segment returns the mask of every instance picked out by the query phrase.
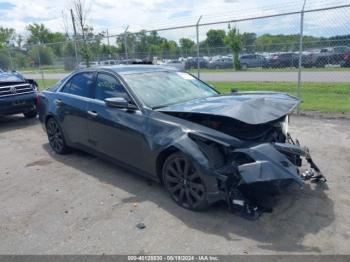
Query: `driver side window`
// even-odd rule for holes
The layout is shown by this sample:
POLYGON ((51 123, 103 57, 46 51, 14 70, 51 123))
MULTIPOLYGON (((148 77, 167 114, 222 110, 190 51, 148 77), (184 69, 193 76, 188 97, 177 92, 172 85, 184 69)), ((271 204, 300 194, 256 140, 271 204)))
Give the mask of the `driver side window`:
POLYGON ((103 73, 99 73, 97 77, 96 83, 95 94, 95 99, 102 100, 102 101, 106 99, 107 98, 118 97, 122 97, 128 99, 128 95, 123 86, 118 79, 108 74, 103 73))

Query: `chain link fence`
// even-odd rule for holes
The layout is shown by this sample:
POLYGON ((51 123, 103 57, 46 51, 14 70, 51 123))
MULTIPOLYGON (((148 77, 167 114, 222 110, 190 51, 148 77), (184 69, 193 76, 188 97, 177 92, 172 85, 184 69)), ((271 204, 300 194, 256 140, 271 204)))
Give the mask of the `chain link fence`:
MULTIPOLYGON (((223 92, 228 92, 231 87, 243 90, 269 90, 284 91, 300 97, 306 101, 309 96, 318 96, 318 90, 346 97, 344 111, 350 111, 350 90, 350 5, 343 5, 324 8, 304 9, 275 14, 269 12, 251 17, 242 16, 224 21, 206 21, 203 16, 189 25, 181 25, 173 27, 144 30, 136 32, 129 30, 103 35, 89 39, 50 44, 8 48, 1 48, 0 53, 0 67, 4 70, 17 70, 30 77, 40 80, 44 87, 75 69, 105 65, 128 64, 148 61, 153 63, 175 67, 189 72, 220 87, 223 92), (239 67, 235 66, 234 57, 235 51, 227 40, 229 32, 235 29, 239 37, 239 48, 236 52, 239 60, 239 67)), ((327 103, 321 99, 319 103, 327 103)))

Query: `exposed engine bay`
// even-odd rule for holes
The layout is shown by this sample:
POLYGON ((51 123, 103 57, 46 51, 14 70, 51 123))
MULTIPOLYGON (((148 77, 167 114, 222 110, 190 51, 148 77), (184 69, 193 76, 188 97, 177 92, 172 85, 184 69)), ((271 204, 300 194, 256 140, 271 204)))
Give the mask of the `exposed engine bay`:
POLYGON ((223 116, 219 116, 196 113, 189 113, 169 112, 167 113, 183 119, 214 129, 229 135, 235 137, 249 141, 262 142, 285 142, 286 138, 282 131, 284 121, 288 121, 285 116, 273 121, 267 123, 259 124, 254 125, 245 123, 235 119, 223 116))

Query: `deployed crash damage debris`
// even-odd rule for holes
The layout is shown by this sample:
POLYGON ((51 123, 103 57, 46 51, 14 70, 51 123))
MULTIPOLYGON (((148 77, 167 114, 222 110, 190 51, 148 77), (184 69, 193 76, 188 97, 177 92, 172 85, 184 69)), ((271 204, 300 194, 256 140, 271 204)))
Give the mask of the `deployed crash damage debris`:
POLYGON ((237 139, 237 147, 230 142, 226 144, 222 141, 200 135, 190 135, 196 142, 207 157, 211 160, 210 165, 218 176, 218 187, 225 198, 230 210, 238 210, 245 218, 256 219, 264 212, 272 212, 275 201, 275 196, 283 193, 284 189, 294 182, 302 187, 305 180, 315 183, 327 181, 312 159, 308 148, 301 147, 298 140, 294 141, 288 131, 289 115, 299 102, 296 98, 280 93, 265 92, 261 93, 246 92, 227 95, 226 100, 236 99, 230 108, 222 106, 214 101, 203 106, 200 102, 184 106, 181 110, 175 105, 161 110, 172 115, 219 131, 237 139), (303 157, 311 168, 301 173, 300 168, 303 157), (257 99, 246 99, 255 97, 257 99))
POLYGON ((268 146, 258 146, 252 150, 257 150, 252 155, 255 161, 238 166, 235 173, 239 175, 240 180, 226 179, 224 186, 227 193, 227 202, 230 210, 239 210, 243 216, 254 219, 259 217, 264 212, 272 212, 275 202, 273 198, 281 193, 293 182, 295 182, 302 187, 303 181, 309 180, 314 183, 323 182, 327 181, 313 161, 307 148, 302 149, 299 145, 289 144, 274 143, 270 149, 268 146), (300 174, 299 168, 302 164, 302 156, 309 164, 311 168, 300 174), (260 153, 268 155, 266 157, 259 157, 260 153), (288 156, 285 160, 283 155, 288 156), (270 157, 270 162, 267 162, 270 157))

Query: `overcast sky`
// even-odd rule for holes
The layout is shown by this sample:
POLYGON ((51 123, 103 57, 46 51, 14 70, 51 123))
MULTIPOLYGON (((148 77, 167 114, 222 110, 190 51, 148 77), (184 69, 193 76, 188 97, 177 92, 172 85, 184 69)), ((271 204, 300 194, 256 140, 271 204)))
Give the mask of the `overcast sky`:
MULTIPOLYGON (((108 28, 111 34, 122 32, 126 25, 130 25, 130 31, 137 31, 143 28, 152 29, 195 23, 199 16, 203 15, 202 22, 208 22, 266 15, 274 13, 301 10, 303 0, 271 0, 267 1, 259 0, 165 0, 86 0, 89 11, 89 23, 98 31, 108 28)), ((25 33, 25 28, 30 22, 43 23, 53 31, 64 31, 62 15, 62 10, 69 10, 71 4, 69 0, 56 1, 48 0, 34 0, 30 1, 20 0, 0 0, 0 25, 6 27, 14 27, 18 33, 25 33)), ((305 30, 306 34, 322 35, 326 36, 350 33, 350 8, 342 10, 333 10, 322 13, 310 14, 305 15, 305 30)), ((260 34, 267 33, 298 33, 300 16, 288 16, 277 18, 242 22, 235 24, 241 31, 248 31, 260 34)), ((335 5, 350 4, 350 0, 307 0, 306 9, 316 8, 335 5)), ((189 29, 162 32, 161 34, 170 38, 187 37, 194 38, 194 29, 189 29)), ((202 27, 200 37, 204 37, 206 31, 210 27, 202 27)), ((215 28, 227 28, 226 24, 215 28)))

